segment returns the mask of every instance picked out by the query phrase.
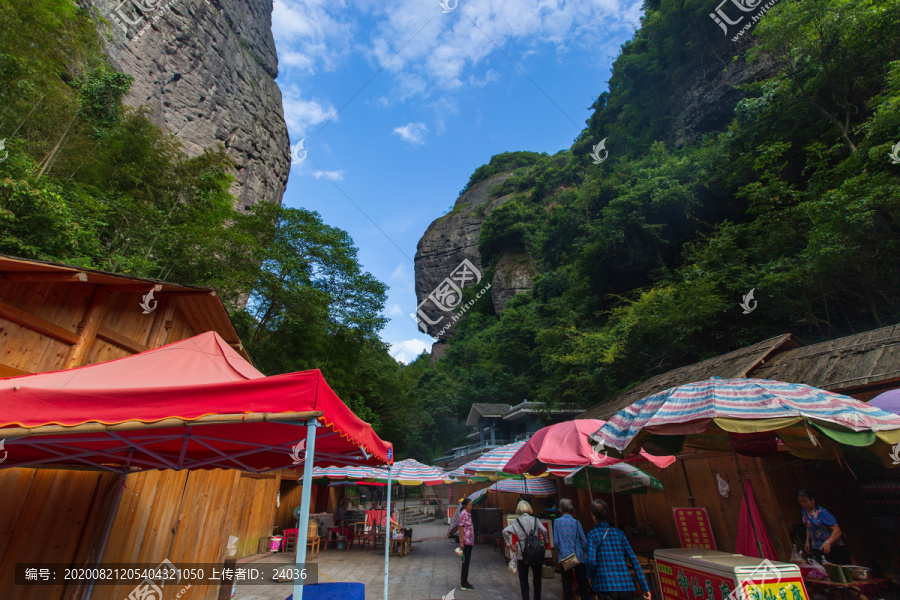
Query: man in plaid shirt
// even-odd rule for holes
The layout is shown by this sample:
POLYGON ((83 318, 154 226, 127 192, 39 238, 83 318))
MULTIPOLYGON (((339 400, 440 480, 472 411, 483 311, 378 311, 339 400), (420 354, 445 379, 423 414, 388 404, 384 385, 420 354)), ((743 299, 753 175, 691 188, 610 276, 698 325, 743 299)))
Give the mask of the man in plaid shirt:
POLYGON ((607 523, 609 508, 605 501, 598 499, 591 504, 591 512, 596 527, 587 534, 587 570, 593 594, 612 600, 633 600, 635 588, 634 578, 637 578, 644 600, 650 600, 651 596, 648 585, 636 556, 622 531, 612 527, 607 523))

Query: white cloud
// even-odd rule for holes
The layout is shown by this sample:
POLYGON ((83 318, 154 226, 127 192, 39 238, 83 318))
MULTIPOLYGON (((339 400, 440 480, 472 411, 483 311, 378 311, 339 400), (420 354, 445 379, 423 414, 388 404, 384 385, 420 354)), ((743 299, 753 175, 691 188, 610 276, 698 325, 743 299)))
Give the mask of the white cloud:
POLYGON ((342 18, 346 8, 347 3, 341 0, 275 0, 272 15, 272 29, 277 45, 280 65, 297 68, 311 75, 320 70, 333 71, 343 59, 350 52, 354 29, 353 23, 342 18))
POLYGON ((313 175, 317 180, 323 177, 325 177, 333 181, 340 181, 344 179, 343 175, 344 171, 340 170, 330 171, 324 171, 320 169, 313 175))
POLYGON ((502 73, 519 71, 507 62, 506 54, 527 70, 525 58, 551 44, 562 55, 576 45, 605 58, 618 52, 618 47, 610 44, 609 39, 621 39, 621 35, 610 36, 610 32, 627 33, 639 24, 642 0, 465 0, 452 12, 443 15, 438 1, 402 0, 386 3, 369 0, 274 0, 273 29, 283 67, 313 74, 323 70, 333 70, 350 60, 351 55, 361 55, 369 61, 373 74, 382 67, 395 78, 390 101, 402 101, 412 96, 439 96, 447 90, 482 85, 495 80, 498 68, 502 73))
POLYGON ((405 263, 400 263, 395 269, 389 277, 390 281, 408 285, 412 280, 411 275, 412 275, 410 267, 405 263))
POLYGON ((407 364, 416 358, 424 351, 429 350, 430 346, 423 341, 418 339, 411 339, 398 342, 393 342, 390 346, 390 354, 397 360, 407 364))
POLYGON ((393 132, 397 134, 405 141, 413 145, 419 145, 424 144, 424 136, 428 129, 423 123, 419 122, 417 123, 410 123, 404 126, 395 127, 393 132))
POLYGON ((403 316, 403 311, 399 304, 393 303, 388 310, 388 314, 393 317, 394 316, 403 316))
POLYGON ((294 85, 283 89, 283 98, 282 102, 284 110, 286 123, 291 131, 296 133, 295 137, 302 137, 311 133, 312 128, 332 118, 336 113, 335 109, 329 102, 306 99, 302 98, 298 89, 294 85))

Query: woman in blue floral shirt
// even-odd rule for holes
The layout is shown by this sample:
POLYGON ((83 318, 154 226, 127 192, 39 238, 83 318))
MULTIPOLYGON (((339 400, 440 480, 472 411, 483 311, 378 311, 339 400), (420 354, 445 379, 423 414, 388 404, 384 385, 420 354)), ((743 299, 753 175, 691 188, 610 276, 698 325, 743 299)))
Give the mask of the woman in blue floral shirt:
POLYGON ((843 540, 842 532, 834 516, 828 511, 817 505, 811 493, 805 490, 798 490, 798 501, 802 509, 802 516, 803 522, 807 529, 805 548, 806 554, 815 558, 821 562, 823 558, 834 564, 846 565, 850 564, 850 557, 843 540))

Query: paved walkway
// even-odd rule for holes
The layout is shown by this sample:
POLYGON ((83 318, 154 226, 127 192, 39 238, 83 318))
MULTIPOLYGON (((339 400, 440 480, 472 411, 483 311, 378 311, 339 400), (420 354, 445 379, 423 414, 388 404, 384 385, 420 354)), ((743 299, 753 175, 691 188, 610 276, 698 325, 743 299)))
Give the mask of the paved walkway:
MULTIPOLYGON (((446 524, 438 522, 413 526, 413 550, 404 557, 390 557, 389 600, 440 600, 455 588, 455 599, 460 600, 517 600, 521 598, 518 576, 509 572, 505 558, 491 546, 477 545, 473 548, 472 563, 469 578, 476 590, 464 591, 459 590, 460 560, 454 552, 454 543, 444 537, 447 530, 446 524)), ((354 548, 341 551, 331 548, 320 553, 317 562, 319 566, 319 582, 360 582, 366 585, 366 600, 383 600, 384 549, 354 548)), ((239 586, 235 600, 285 600, 292 592, 289 584, 266 586, 239 586)), ((561 596, 559 573, 554 580, 543 580, 543 598, 555 598, 561 596)), ((285 564, 292 562, 292 556, 278 553, 246 565, 285 564)))

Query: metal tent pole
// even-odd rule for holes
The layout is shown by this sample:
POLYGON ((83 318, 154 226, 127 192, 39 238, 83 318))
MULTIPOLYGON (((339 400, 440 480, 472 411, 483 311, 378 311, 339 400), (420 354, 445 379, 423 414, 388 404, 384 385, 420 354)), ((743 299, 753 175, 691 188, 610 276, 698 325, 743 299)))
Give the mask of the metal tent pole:
POLYGON ((384 584, 384 600, 388 600, 389 574, 389 560, 390 542, 391 534, 390 530, 391 526, 391 488, 392 490, 391 480, 393 468, 393 463, 389 467, 389 471, 387 497, 387 508, 385 524, 385 561, 384 584))
MULTIPOLYGON (((308 527, 311 499, 312 476, 315 459, 315 452, 316 430, 318 423, 316 419, 310 419, 307 423, 307 433, 301 496, 301 511, 298 528, 296 551, 296 563, 301 564, 305 563, 308 538, 308 527), (301 526, 306 523, 306 528, 301 526)), ((303 583, 295 578, 293 588, 293 600, 303 600, 303 583)))

